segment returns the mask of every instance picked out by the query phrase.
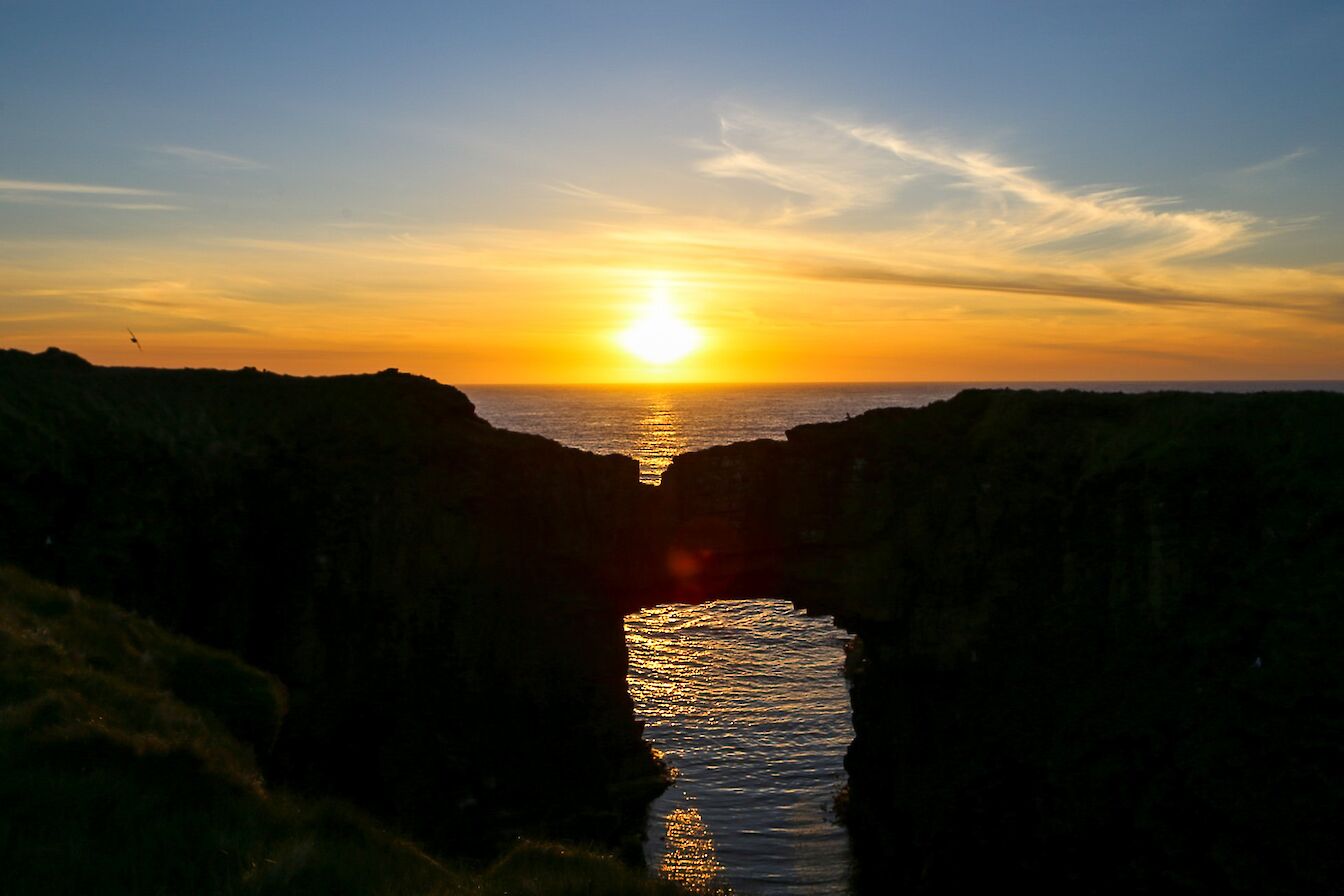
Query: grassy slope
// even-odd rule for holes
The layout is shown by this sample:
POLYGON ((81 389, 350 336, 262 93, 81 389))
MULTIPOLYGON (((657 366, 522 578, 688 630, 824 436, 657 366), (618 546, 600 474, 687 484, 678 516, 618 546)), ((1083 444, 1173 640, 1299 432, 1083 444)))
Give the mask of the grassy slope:
POLYGON ((267 790, 254 758, 275 737, 285 706, 281 683, 228 654, 176 637, 121 609, 35 580, 12 568, 0 567, 0 863, 6 894, 179 893, 466 894, 675 894, 676 890, 600 855, 550 844, 525 843, 485 872, 445 866, 353 809, 337 802, 302 799, 267 790))

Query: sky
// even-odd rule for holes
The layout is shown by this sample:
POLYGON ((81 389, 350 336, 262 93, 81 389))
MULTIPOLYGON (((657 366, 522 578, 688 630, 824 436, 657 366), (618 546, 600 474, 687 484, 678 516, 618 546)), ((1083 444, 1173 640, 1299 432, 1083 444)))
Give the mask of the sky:
POLYGON ((0 0, 0 348, 66 348, 101 364, 261 368, 308 375, 398 367, 455 383, 523 382, 1276 379, 1344 378, 1344 3, 1333 2, 789 3, 17 3, 0 0), (671 320, 693 351, 655 364, 628 350, 632 325, 655 335, 671 320))

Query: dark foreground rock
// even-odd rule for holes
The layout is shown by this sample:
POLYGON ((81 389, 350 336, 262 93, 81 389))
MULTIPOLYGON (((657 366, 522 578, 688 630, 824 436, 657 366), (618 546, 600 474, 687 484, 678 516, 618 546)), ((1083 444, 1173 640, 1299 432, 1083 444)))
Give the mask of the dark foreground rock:
POLYGON ((244 372, 104 369, 57 352, 0 354, 0 559, 138 611, 275 674, 289 691, 289 715, 277 731, 264 705, 218 703, 209 664, 183 678, 233 736, 259 753, 268 777, 300 789, 347 796, 447 853, 488 853, 519 831, 630 845, 659 778, 627 696, 621 613, 658 601, 784 595, 858 634, 849 659, 855 727, 846 813, 868 883, 934 893, 1025 884, 1040 892, 1334 892, 1344 875, 1336 834, 1344 803, 1344 395, 1141 395, 973 391, 920 410, 878 410, 845 422, 796 428, 787 439, 713 448, 677 459, 656 491, 640 487, 632 459, 596 456, 488 426, 456 389, 402 374, 305 379, 244 372))
POLYGON ((856 739, 847 758, 849 821, 868 880, 936 893, 1023 884, 1044 892, 1333 892, 1344 878, 1336 830, 1344 814, 1344 401, 1339 394, 1147 395, 974 391, 924 409, 874 411, 848 422, 796 428, 786 442, 748 443, 683 455, 662 478, 671 571, 662 586, 686 598, 769 594, 827 613, 859 636, 850 659, 856 739))
POLYGON ((675 896, 680 891, 605 856, 554 844, 520 843, 489 869, 446 865, 364 813, 332 799, 313 800, 272 788, 261 776, 254 757, 268 748, 284 713, 284 690, 278 681, 230 655, 173 635, 133 613, 0 566, 0 862, 5 896, 228 894, 258 896, 363 896, 675 896))
POLYGON ((605 843, 638 838, 644 803, 658 789, 657 770, 632 715, 620 610, 611 591, 630 574, 622 566, 640 493, 634 460, 593 455, 487 425, 458 390, 393 371, 364 377, 294 378, 264 373, 98 368, 54 349, 41 355, 0 352, 0 560, 148 615, 168 627, 237 654, 282 679, 289 692, 290 714, 262 760, 269 776, 298 788, 346 796, 445 851, 487 853, 516 833, 553 834, 605 843))

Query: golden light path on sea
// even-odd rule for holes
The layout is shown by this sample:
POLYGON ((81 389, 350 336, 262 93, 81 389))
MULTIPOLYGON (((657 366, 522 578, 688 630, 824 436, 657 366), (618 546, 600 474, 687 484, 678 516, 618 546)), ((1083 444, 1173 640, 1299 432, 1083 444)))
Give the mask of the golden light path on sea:
POLYGON ((659 868, 659 874, 698 894, 725 894, 731 891, 718 880, 724 869, 717 857, 713 839, 698 810, 693 807, 679 807, 670 812, 666 820, 665 833, 666 850, 659 868))

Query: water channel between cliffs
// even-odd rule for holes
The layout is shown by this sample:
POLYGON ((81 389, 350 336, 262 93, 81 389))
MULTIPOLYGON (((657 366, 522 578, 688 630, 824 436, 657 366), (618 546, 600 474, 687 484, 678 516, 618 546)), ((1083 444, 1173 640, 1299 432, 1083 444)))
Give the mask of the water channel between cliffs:
MULTIPOLYGON (((832 800, 844 781, 843 756, 853 737, 848 692, 842 676, 844 633, 825 617, 807 617, 783 600, 734 600, 654 607, 626 617, 630 690, 649 738, 681 776, 651 808, 647 855, 649 866, 694 885, 725 883, 741 896, 777 894, 844 894, 850 891, 851 866, 846 831, 833 822, 832 800)), ((841 418, 876 407, 916 407, 956 394, 959 385, 915 383, 729 386, 671 385, 591 387, 476 386, 468 391, 482 417, 503 428, 540 434, 592 452, 620 452, 639 461, 641 481, 654 486, 675 456, 706 447, 762 438, 780 439, 791 426, 841 418)))
POLYGON ((844 782, 843 757, 853 735, 846 682, 843 676, 843 645, 849 637, 827 617, 808 616, 784 600, 715 600, 701 605, 660 605, 626 617, 626 635, 630 658, 629 685, 638 717, 646 723, 646 734, 677 775, 673 785, 651 806, 646 857, 651 868, 701 891, 726 885, 741 896, 849 893, 851 870, 848 837, 835 821, 832 801, 844 782))

